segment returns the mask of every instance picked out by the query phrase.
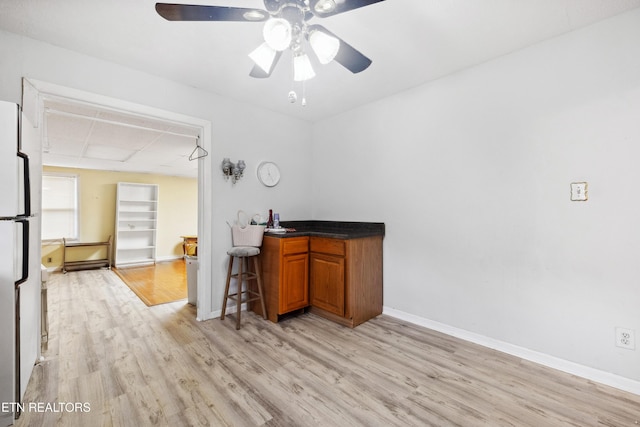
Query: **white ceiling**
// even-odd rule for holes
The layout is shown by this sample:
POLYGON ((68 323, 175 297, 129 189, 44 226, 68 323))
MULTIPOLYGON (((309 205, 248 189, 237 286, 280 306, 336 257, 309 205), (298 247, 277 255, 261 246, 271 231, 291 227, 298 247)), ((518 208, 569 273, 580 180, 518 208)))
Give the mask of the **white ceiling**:
MULTIPOLYGON (((433 80, 640 6, 639 0, 388 0, 328 18, 313 18, 311 23, 320 23, 373 60, 373 65, 355 76, 336 63, 316 67, 316 77, 306 84, 307 106, 288 103, 287 94, 291 88, 291 70, 285 54, 269 79, 253 79, 249 75, 253 62, 246 55, 262 42, 262 24, 242 22, 169 22, 157 15, 154 8, 155 0, 0 0, 0 29, 16 33, 173 80, 194 87, 310 121, 316 121, 433 80)), ((262 0, 190 0, 186 3, 256 8, 263 8, 262 0)), ((105 140, 85 140, 84 156, 93 156, 105 140)), ((66 123, 49 123, 50 139, 54 129, 75 120, 68 115, 59 119, 66 123)), ((152 132, 143 141, 148 142, 159 135, 152 132)), ((164 135, 155 142, 159 146, 170 136, 164 135)), ((121 138, 125 130, 109 131, 121 138)), ((100 133, 101 123, 92 132, 100 133)))

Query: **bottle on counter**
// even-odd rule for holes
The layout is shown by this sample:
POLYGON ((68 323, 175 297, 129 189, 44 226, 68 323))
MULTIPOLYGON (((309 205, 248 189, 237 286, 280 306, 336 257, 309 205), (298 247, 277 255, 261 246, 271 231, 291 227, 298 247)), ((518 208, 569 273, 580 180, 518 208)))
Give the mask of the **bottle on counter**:
POLYGON ((273 228, 274 224, 273 213, 272 209, 269 209, 269 214, 267 224, 267 228, 273 228))
POLYGON ((279 213, 275 213, 274 216, 273 224, 273 228, 280 228, 280 220, 279 213))

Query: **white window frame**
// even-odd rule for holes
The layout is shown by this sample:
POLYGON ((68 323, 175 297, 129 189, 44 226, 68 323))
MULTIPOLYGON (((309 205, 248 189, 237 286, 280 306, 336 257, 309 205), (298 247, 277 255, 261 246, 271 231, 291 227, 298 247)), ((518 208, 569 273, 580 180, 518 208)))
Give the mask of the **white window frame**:
MULTIPOLYGON (((42 176, 43 184, 42 191, 45 192, 45 186, 44 182, 47 177, 55 177, 70 178, 74 180, 74 205, 73 210, 74 228, 72 236, 65 236, 61 235, 56 237, 52 237, 44 238, 44 234, 42 241, 44 242, 59 241, 64 237, 68 240, 77 241, 79 240, 79 226, 80 222, 79 201, 79 176, 76 174, 49 172, 43 171, 42 176)), ((46 218, 46 215, 47 208, 44 201, 44 196, 42 199, 41 213, 43 222, 42 229, 43 233, 45 229, 44 223, 46 218)))

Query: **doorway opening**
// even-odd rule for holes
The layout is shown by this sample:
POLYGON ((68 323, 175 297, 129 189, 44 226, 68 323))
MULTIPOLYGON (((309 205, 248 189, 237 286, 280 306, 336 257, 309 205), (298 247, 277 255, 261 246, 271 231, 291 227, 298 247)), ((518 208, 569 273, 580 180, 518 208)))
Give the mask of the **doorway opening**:
MULTIPOLYGON (((102 96, 47 83, 25 79, 23 85, 23 109, 26 115, 39 130, 41 140, 43 165, 53 168, 76 168, 84 170, 105 171, 120 177, 166 177, 167 186, 179 187, 195 180, 197 184, 194 212, 181 212, 185 204, 177 201, 174 209, 166 210, 165 216, 176 215, 172 218, 166 218, 167 224, 193 221, 195 229, 175 233, 179 243, 159 254, 158 261, 182 255, 177 252, 182 250, 182 235, 192 235, 195 231, 198 238, 198 257, 203 261, 211 256, 210 228, 211 220, 211 193, 205 177, 211 176, 211 159, 204 154, 211 151, 211 122, 173 112, 102 96), (180 215, 186 220, 180 222, 180 215)), ((210 263, 200 261, 197 271, 197 318, 202 321, 210 317, 210 287, 200 285, 211 283, 210 263)), ((114 196, 97 190, 92 201, 94 207, 104 203, 100 198, 114 196)), ((115 221, 107 219, 106 223, 99 226, 116 234, 118 228, 115 221)), ((172 193, 186 193, 173 187, 172 193)), ((155 245, 160 243, 156 235, 153 239, 155 245)), ((109 191, 115 191, 114 184, 109 191)))

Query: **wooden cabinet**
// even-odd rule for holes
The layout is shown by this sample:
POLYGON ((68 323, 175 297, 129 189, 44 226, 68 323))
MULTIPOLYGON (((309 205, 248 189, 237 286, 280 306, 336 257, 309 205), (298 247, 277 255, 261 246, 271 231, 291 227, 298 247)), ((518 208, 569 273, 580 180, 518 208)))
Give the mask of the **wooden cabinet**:
MULTIPOLYGON (((309 305, 309 237, 279 238, 264 236, 260 257, 267 313, 267 317, 274 322, 278 321, 279 316, 296 310, 303 309, 309 305)), ((260 304, 253 303, 250 307, 253 311, 261 315, 261 309, 260 304)))
MULTIPOLYGON (((383 296, 382 257, 382 235, 361 238, 341 239, 314 236, 309 237, 264 237, 260 257, 267 310, 267 317, 274 322, 279 321, 279 316, 309 307, 311 312, 349 327, 354 327, 382 313, 383 296)), ((249 307, 258 314, 262 315, 260 304, 253 304, 249 307)))
POLYGON ((116 267, 128 264, 134 264, 155 263, 156 255, 156 235, 158 204, 158 185, 120 182, 117 186, 116 217, 115 262, 116 267))
POLYGON ((382 236, 368 237, 343 240, 320 237, 310 237, 310 290, 311 312, 350 327, 354 327, 382 313, 383 296, 382 279, 382 236))
POLYGON ((310 265, 310 289, 311 305, 322 309, 339 316, 344 316, 345 312, 345 253, 346 241, 342 240, 312 237, 311 242, 310 265))
POLYGON ((309 303, 308 280, 309 268, 308 253, 285 255, 283 259, 283 278, 281 282, 281 291, 279 303, 279 310, 278 314, 282 314, 306 307, 309 303))

